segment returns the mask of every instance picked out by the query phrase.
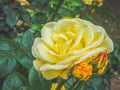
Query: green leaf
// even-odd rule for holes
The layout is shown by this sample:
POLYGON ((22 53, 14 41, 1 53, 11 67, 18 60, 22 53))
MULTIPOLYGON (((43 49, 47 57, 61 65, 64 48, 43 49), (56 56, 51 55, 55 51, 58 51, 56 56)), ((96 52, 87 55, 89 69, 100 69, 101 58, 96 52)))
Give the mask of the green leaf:
POLYGON ((22 47, 21 43, 22 45, 22 41, 21 37, 17 37, 13 40, 18 43, 18 45, 22 47))
POLYGON ((39 73, 33 68, 32 67, 29 73, 29 81, 32 88, 32 90, 50 90, 51 86, 51 81, 49 81, 43 78, 40 73, 39 73))
POLYGON ((114 52, 115 55, 118 59, 120 62, 120 49, 115 50, 115 54, 114 52))
POLYGON ((9 16, 8 14, 6 18, 5 21, 6 19, 6 24, 10 26, 11 27, 15 26, 15 25, 17 21, 17 17, 15 15, 11 14, 9 16))
POLYGON ((74 1, 70 4, 73 6, 81 6, 81 2, 79 1, 74 1))
POLYGON ((7 39, 2 38, 1 40, 0 38, 0 51, 14 51, 17 47, 17 43, 15 41, 7 39))
POLYGON ((33 15, 32 18, 32 23, 37 24, 42 24, 46 23, 48 18, 47 18, 46 14, 41 13, 37 13, 33 15))
POLYGON ((94 76, 94 78, 90 80, 90 81, 92 85, 95 90, 102 90, 100 88, 104 85, 103 80, 101 77, 97 77, 95 78, 94 76))
POLYGON ((26 52, 24 49, 20 48, 19 48, 16 53, 16 57, 18 62, 24 67, 28 69, 30 69, 33 65, 32 64, 32 60, 30 56, 29 55, 30 52, 26 52))
POLYGON ((31 29, 37 31, 39 31, 42 27, 42 25, 40 24, 32 24, 31 29))
POLYGON ((110 86, 108 86, 106 85, 104 90, 110 90, 110 86))
POLYGON ((11 13, 11 9, 8 5, 4 5, 2 9, 5 14, 7 15, 11 13))
POLYGON ((31 68, 30 72, 29 73, 29 81, 32 88, 36 90, 42 90, 42 85, 40 80, 41 76, 40 77, 39 73, 38 73, 33 69, 35 68, 31 68))
POLYGON ((18 89, 20 90, 33 90, 29 87, 27 86, 23 86, 18 89))
POLYGON ((50 1, 48 0, 39 0, 41 4, 42 5, 43 5, 48 2, 50 1))
POLYGON ((10 74, 5 80, 3 84, 2 90, 17 90, 21 87, 23 86, 23 82, 21 74, 17 72, 14 72, 10 74))
POLYGON ((117 61, 117 59, 115 55, 114 56, 114 52, 113 52, 109 54, 108 55, 109 60, 109 64, 111 64, 111 65, 117 61))
MULTIPOLYGON (((2 28, 6 26, 6 22, 5 24, 4 20, 0 20, 0 27, 2 28)), ((3 16, 3 18, 4 18, 4 17, 3 16)))
POLYGON ((34 38, 33 34, 29 31, 27 31, 23 34, 22 39, 22 43, 24 46, 25 47, 31 49, 31 47, 33 43, 34 38))
POLYGON ((73 16, 75 14, 70 10, 66 8, 62 7, 61 7, 59 11, 58 12, 59 14, 67 16, 73 16))
POLYGON ((85 90, 85 86, 84 81, 83 84, 80 86, 81 87, 76 90, 85 90))
POLYGON ((6 52, 0 51, 0 77, 2 77, 6 75, 11 72, 12 72, 16 65, 16 60, 13 54, 9 52, 6 52))
POLYGON ((36 12, 34 10, 30 9, 26 9, 26 11, 30 14, 31 18, 36 12))
POLYGON ((1 41, 0 44, 0 50, 3 51, 10 51, 11 47, 10 46, 7 42, 1 41))
POLYGON ((84 87, 85 85, 84 90, 94 90, 94 89, 91 82, 90 81, 89 79, 87 82, 86 80, 84 87))
POLYGON ((11 40, 1 39, 0 42, 0 77, 2 77, 10 73, 11 72, 12 72, 16 65, 16 59, 14 55, 15 51, 17 47, 16 42, 15 42, 11 40))
POLYGON ((83 18, 86 20, 91 20, 92 18, 92 16, 88 15, 87 15, 83 18))
POLYGON ((76 78, 72 78, 68 80, 66 84, 65 82, 65 86, 67 90, 71 87, 76 80, 74 79, 76 78))
POLYGON ((29 13, 25 12, 23 13, 21 14, 23 15, 21 15, 24 21, 29 22, 30 22, 31 18, 29 13))
POLYGON ((19 46, 16 51, 15 55, 17 59, 18 62, 24 67, 28 69, 29 69, 33 66, 32 63, 33 58, 31 52, 31 48, 34 38, 33 34, 31 32, 27 31, 23 34, 22 39, 21 37, 17 37, 15 40, 18 44, 19 46))

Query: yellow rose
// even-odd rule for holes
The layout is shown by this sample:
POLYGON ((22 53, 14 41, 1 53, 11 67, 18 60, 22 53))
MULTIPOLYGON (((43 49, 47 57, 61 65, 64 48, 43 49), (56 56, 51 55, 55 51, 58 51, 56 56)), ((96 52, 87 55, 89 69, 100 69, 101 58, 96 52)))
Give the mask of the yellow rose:
POLYGON ((41 31, 41 37, 39 37, 35 38, 34 43, 32 49, 32 53, 35 58, 36 58, 33 62, 33 64, 36 70, 42 73, 43 77, 49 80, 52 79, 53 79, 59 76, 64 79, 67 79, 67 75, 69 71, 69 70, 72 66, 76 65, 81 62, 91 60, 100 53, 106 51, 109 53, 112 51, 113 51, 113 43, 111 39, 108 36, 103 28, 99 26, 95 25, 88 21, 76 18, 74 19, 62 19, 57 22, 50 22, 45 25, 44 26, 41 31))
MULTIPOLYGON (((52 90, 56 90, 58 86, 58 83, 53 83, 51 89, 52 90)), ((60 90, 66 90, 64 86, 62 86, 60 90)))

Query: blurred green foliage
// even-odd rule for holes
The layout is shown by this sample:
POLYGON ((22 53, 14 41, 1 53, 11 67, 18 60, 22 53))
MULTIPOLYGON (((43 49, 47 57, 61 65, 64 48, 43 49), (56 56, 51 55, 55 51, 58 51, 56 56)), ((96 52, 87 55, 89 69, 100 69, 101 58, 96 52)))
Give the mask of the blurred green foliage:
MULTIPOLYGON (((0 86, 0 90, 50 90, 51 84, 55 80, 51 81, 48 81, 43 78, 40 74, 34 70, 32 62, 34 59, 31 53, 31 48, 35 37, 40 35, 39 32, 43 25, 48 22, 51 21, 55 21, 64 17, 65 16, 73 17, 73 18, 77 16, 75 15, 80 15, 81 18, 89 20, 92 18, 90 10, 96 6, 88 6, 83 4, 81 0, 29 0, 30 5, 26 6, 21 6, 20 3, 19 3, 14 0, 0 0, 0 86)), ((115 50, 109 56, 110 63, 109 64, 106 73, 101 76, 95 76, 94 78, 92 77, 86 82, 81 87, 81 82, 78 82, 79 86, 75 89, 78 90, 110 90, 110 78, 115 75, 113 74, 116 72, 120 73, 120 43, 115 38, 114 40, 115 46, 115 50), (81 88, 82 89, 77 89, 77 88, 81 88)), ((71 77, 70 81, 69 79, 65 85, 67 89, 67 90, 75 83, 75 79, 71 77)))
POLYGON ((40 30, 45 23, 50 21, 57 20, 64 17, 64 16, 75 17, 76 15, 80 15, 80 17, 86 19, 90 19, 90 12, 91 8, 96 7, 94 6, 88 6, 83 4, 82 1, 83 0, 73 0, 75 1, 69 0, 57 0, 59 1, 53 0, 29 0, 30 5, 22 6, 21 6, 19 2, 15 2, 18 0, 0 0, 0 34, 5 36, 8 37, 13 37, 13 38, 17 36, 17 34, 25 31, 31 28, 32 30, 36 30, 36 31, 40 30))

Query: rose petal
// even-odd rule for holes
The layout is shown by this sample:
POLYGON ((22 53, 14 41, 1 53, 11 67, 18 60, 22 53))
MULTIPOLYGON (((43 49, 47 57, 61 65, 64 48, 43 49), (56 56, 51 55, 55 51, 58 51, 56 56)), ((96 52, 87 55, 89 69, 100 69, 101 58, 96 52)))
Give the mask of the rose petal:
POLYGON ((53 47, 53 43, 51 39, 52 34, 51 36, 51 34, 53 30, 54 25, 55 27, 56 22, 51 22, 47 24, 44 24, 46 25, 42 28, 41 32, 41 36, 47 43, 48 41, 49 46, 53 47))
POLYGON ((71 67, 71 66, 67 68, 62 70, 61 74, 58 76, 64 79, 68 79, 68 74, 71 67))
POLYGON ((35 38, 32 48, 32 53, 34 57, 39 58, 38 49, 37 51, 36 45, 40 43, 41 39, 37 37, 38 38, 35 38))
POLYGON ((62 64, 70 62, 74 60, 80 56, 76 55, 73 55, 75 56, 71 56, 67 58, 57 62, 60 64, 62 64))
POLYGON ((52 69, 55 70, 60 70, 64 69, 70 65, 70 63, 66 63, 68 64, 45 64, 39 68, 40 71, 44 71, 52 69))
POLYGON ((82 54, 82 55, 79 60, 78 60, 73 64, 77 64, 85 60, 87 60, 87 59, 97 55, 101 52, 105 51, 107 49, 103 47, 99 47, 101 48, 96 48, 92 50, 88 51, 85 52, 87 53, 82 54))
POLYGON ((109 37, 108 39, 108 35, 103 41, 101 45, 99 46, 104 47, 108 48, 107 49, 108 54, 109 53, 113 51, 114 50, 114 46, 112 41, 109 37))
POLYGON ((48 48, 42 40, 36 47, 38 51, 39 57, 39 58, 44 59, 42 60, 49 62, 54 63, 58 60, 54 57, 54 59, 52 56, 52 58, 48 55, 49 47, 48 48))
POLYGON ((90 26, 86 27, 88 28, 85 28, 83 36, 84 40, 83 41, 85 42, 85 46, 87 46, 91 44, 93 42, 94 38, 94 31, 91 29, 95 29, 90 26))
POLYGON ((76 39, 69 51, 70 51, 76 48, 77 45, 77 48, 79 43, 79 48, 78 48, 79 50, 82 46, 82 44, 80 44, 80 41, 82 37, 83 33, 83 31, 82 30, 78 30, 78 37, 76 37, 76 39))
POLYGON ((37 59, 33 61, 33 65, 38 72, 39 70, 39 68, 46 63, 42 60, 39 60, 37 59))
POLYGON ((61 72, 61 70, 54 70, 50 69, 50 70, 43 71, 42 73, 43 77, 47 79, 48 80, 54 79, 54 78, 58 77, 61 72))
POLYGON ((54 27, 53 30, 57 32, 58 33, 67 32, 72 31, 73 33, 73 31, 77 33, 76 31, 78 30, 74 29, 75 26, 74 25, 78 23, 77 21, 70 19, 62 19, 58 21, 54 27))

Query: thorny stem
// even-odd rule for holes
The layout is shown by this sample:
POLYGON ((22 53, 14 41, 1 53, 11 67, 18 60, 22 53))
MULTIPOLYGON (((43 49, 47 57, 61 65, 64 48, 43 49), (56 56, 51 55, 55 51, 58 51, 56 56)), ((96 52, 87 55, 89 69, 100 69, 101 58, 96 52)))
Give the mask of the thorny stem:
POLYGON ((67 80, 59 79, 59 83, 56 90, 61 90, 61 87, 70 79, 71 79, 72 76, 70 76, 67 80))
POLYGON ((84 84, 84 82, 78 79, 77 79, 69 89, 70 90, 77 90, 77 88, 79 88, 83 86, 84 84))
POLYGON ((65 80, 58 78, 58 85, 56 90, 61 90, 61 88, 63 84, 63 83, 65 80))
POLYGON ((75 90, 75 89, 78 85, 79 80, 76 80, 73 84, 69 89, 70 90, 75 90))
POLYGON ((82 88, 84 86, 84 82, 83 81, 79 81, 78 86, 74 89, 77 90, 78 88, 82 88))

